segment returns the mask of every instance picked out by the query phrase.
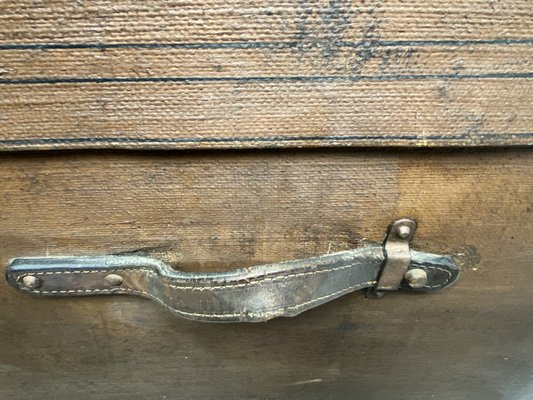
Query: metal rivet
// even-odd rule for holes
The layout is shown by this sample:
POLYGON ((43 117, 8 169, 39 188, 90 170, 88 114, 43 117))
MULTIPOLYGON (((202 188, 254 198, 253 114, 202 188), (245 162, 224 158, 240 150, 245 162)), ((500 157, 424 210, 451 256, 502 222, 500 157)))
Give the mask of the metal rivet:
POLYGON ((109 274, 105 276, 104 280, 107 285, 112 286, 118 286, 122 284, 123 283, 123 279, 120 275, 114 274, 109 274))
POLYGON ((427 273, 425 270, 418 268, 408 270, 404 278, 408 285, 412 288, 421 288, 426 285, 428 280, 427 273))
POLYGON ((22 277, 21 281, 22 285, 28 288, 33 289, 40 287, 42 284, 42 280, 35 276, 31 275, 27 275, 22 277))
POLYGON ((409 226, 405 225, 402 225, 397 228, 397 234, 400 238, 405 239, 409 237, 411 233, 411 229, 409 226))

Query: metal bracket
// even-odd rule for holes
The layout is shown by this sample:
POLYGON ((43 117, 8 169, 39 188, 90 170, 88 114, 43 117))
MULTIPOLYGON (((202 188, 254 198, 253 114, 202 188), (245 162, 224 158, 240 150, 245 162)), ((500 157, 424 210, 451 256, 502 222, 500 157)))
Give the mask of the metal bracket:
POLYGON ((410 219, 405 218, 396 221, 391 224, 389 228, 388 233, 383 244, 385 252, 385 261, 376 286, 376 290, 394 291, 398 289, 409 267, 411 259, 409 248, 409 244, 414 235, 417 226, 415 221, 410 219))
POLYGON ((370 289, 368 293, 368 297, 377 298, 383 297, 385 291, 395 291, 399 289, 404 280, 411 288, 419 288, 424 286, 427 282, 427 274, 425 270, 416 268, 408 270, 411 263, 411 256, 409 246, 417 227, 416 223, 413 219, 403 218, 392 223, 389 227, 388 232, 383 244, 385 259, 377 283, 374 288, 370 289))

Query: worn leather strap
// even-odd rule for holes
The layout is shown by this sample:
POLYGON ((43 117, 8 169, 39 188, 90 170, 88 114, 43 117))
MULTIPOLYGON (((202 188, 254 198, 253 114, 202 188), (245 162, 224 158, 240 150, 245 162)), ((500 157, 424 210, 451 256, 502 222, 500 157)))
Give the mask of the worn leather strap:
MULTIPOLYGON (((383 248, 381 244, 372 244, 366 247, 307 259, 284 262, 216 273, 188 273, 174 270, 168 265, 156 259, 132 255, 112 255, 92 257, 66 257, 20 258, 12 260, 6 271, 7 280, 17 289, 30 294, 45 296, 80 296, 114 294, 134 294, 152 299, 179 316, 192 320, 237 322, 242 321, 264 321, 281 316, 290 317, 356 290, 375 286, 385 259, 383 248)), ((459 271, 450 257, 411 251, 411 268, 418 268, 427 271, 428 280, 425 286, 415 289, 402 282, 401 289, 426 292, 435 291, 451 285, 457 279, 459 271)))

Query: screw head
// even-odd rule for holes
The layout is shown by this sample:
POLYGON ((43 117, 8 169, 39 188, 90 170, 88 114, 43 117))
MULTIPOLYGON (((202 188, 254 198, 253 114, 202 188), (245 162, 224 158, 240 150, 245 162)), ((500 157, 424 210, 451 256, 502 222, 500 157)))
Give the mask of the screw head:
POLYGON ((427 284, 428 279, 426 271, 420 268, 413 268, 415 269, 408 270, 404 277, 405 280, 410 287, 415 289, 420 288, 427 284))
POLYGON ((411 228, 408 226, 406 225, 402 225, 398 227, 396 231, 397 234, 400 238, 405 239, 409 237, 411 233, 411 228))
POLYGON ((24 287, 25 287, 29 289, 35 289, 41 286, 43 281, 39 278, 33 275, 24 275, 20 281, 24 287))
POLYGON ((123 279, 120 275, 114 274, 109 274, 105 276, 104 280, 107 285, 112 286, 119 286, 123 283, 123 279))

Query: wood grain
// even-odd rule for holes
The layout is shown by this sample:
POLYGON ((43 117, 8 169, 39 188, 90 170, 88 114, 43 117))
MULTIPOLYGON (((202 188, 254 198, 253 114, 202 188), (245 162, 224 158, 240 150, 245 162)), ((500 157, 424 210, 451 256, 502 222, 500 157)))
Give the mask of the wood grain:
POLYGON ((1 52, 2 82, 23 82, 77 79, 81 77, 99 79, 127 78, 131 80, 164 77, 189 78, 195 77, 216 78, 236 78, 308 76, 355 77, 359 75, 368 77, 407 76, 448 75, 525 74, 530 72, 533 59, 533 40, 531 44, 520 44, 498 45, 492 44, 423 46, 414 45, 376 46, 372 51, 372 57, 363 62, 359 53, 351 46, 336 45, 334 57, 325 57, 323 48, 312 48, 301 51, 295 46, 271 46, 260 49, 243 46, 220 48, 177 47, 129 48, 60 48, 5 50, 1 52))
POLYGON ((136 298, 35 299, 15 291, 4 282, 0 284, 0 397, 12 399, 127 399, 165 398, 214 399, 316 399, 391 398, 428 399, 433 395, 452 400, 522 398, 530 393, 532 342, 531 283, 529 278, 533 232, 533 160, 530 150, 430 152, 311 150, 295 152, 100 153, 4 154, 0 161, 0 263, 5 264, 14 256, 92 254, 141 250, 186 270, 209 271, 315 255, 356 247, 368 240, 381 241, 389 221, 406 215, 417 219, 419 226, 413 246, 421 250, 454 255, 464 272, 457 285, 433 296, 392 294, 379 301, 366 300, 359 294, 350 295, 294 318, 249 325, 204 324, 178 319, 149 301, 136 298))
POLYGON ((288 41, 306 37, 318 42, 339 40, 369 40, 379 38, 383 40, 514 39, 522 38, 533 30, 533 4, 527 0, 515 0, 503 2, 487 2, 483 0, 441 0, 425 3, 397 0, 392 1, 374 0, 357 2, 316 0, 299 2, 287 0, 272 2, 263 0, 251 2, 242 0, 219 1, 215 0, 187 1, 145 1, 141 3, 129 0, 118 3, 111 0, 83 1, 74 3, 62 0, 40 1, 22 0, 17 2, 2 1, 0 11, 0 41, 6 43, 87 42, 89 37, 94 42, 201 42, 224 41, 288 41))
POLYGON ((74 3, 58 0, 43 2, 0 2, 0 150, 71 148, 163 148, 167 149, 345 146, 516 146, 533 144, 532 113, 533 7, 530 1, 520 0, 488 4, 480 1, 414 2, 395 1, 345 2, 341 1, 223 2, 211 1, 189 2, 121 2, 99 1, 74 3))
POLYGON ((353 141, 360 145, 412 145, 413 140, 420 145, 462 144, 467 145, 509 144, 516 145, 530 143, 527 133, 532 125, 533 92, 528 79, 494 80, 437 81, 365 82, 297 82, 267 83, 195 82, 191 84, 160 83, 68 84, 36 85, 11 85, 0 101, 2 120, 0 135, 8 146, 24 148, 32 143, 41 147, 90 147, 113 146, 139 148, 174 146, 185 147, 229 147, 296 146, 350 145, 353 141))

